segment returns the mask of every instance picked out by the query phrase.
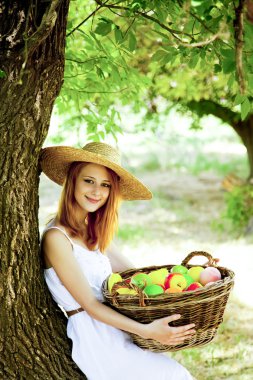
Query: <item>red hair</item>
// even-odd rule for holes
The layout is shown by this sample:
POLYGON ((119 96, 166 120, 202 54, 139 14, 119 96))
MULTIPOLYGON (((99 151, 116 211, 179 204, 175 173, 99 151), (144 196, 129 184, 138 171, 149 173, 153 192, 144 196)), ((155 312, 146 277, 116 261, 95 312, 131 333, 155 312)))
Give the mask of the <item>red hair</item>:
POLYGON ((121 199, 119 184, 119 178, 117 174, 109 168, 105 167, 109 174, 111 185, 109 196, 105 204, 95 212, 89 213, 87 219, 88 223, 87 228, 87 236, 85 232, 85 225, 80 225, 76 218, 77 203, 74 195, 76 182, 78 176, 82 168, 90 163, 87 162, 73 162, 70 166, 64 183, 56 217, 57 221, 68 229, 68 231, 72 237, 79 237, 90 250, 94 250, 97 245, 101 252, 104 252, 111 242, 118 227, 118 211, 121 199))

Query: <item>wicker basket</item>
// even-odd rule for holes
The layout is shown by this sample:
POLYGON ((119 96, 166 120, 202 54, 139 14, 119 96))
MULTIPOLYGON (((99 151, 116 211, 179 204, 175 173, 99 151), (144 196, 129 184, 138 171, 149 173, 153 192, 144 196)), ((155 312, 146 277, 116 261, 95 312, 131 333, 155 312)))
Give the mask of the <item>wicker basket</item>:
MULTIPOLYGON (((103 284, 103 293, 106 303, 119 312, 133 319, 142 323, 149 323, 156 319, 168 316, 174 314, 182 314, 179 320, 171 322, 170 326, 179 326, 191 323, 195 323, 196 334, 192 337, 177 346, 164 345, 152 339, 145 339, 135 334, 131 334, 134 343, 142 348, 157 352, 177 351, 182 349, 204 345, 211 341, 214 337, 217 331, 218 327, 222 321, 225 308, 229 295, 234 283, 234 272, 226 268, 215 265, 215 262, 210 254, 202 251, 196 251, 190 253, 181 263, 188 268, 195 266, 187 263, 195 256, 204 256, 209 259, 208 266, 216 266, 221 273, 222 279, 208 286, 200 288, 194 291, 190 291, 179 293, 164 294, 154 297, 147 297, 142 291, 138 289, 138 295, 120 295, 116 293, 117 286, 113 288, 112 295, 107 288, 107 279, 103 284)), ((151 266, 125 271, 120 273, 123 279, 122 285, 127 283, 132 275, 137 272, 149 273, 151 271, 162 268, 167 268, 169 271, 175 265, 164 265, 162 266, 151 266)))

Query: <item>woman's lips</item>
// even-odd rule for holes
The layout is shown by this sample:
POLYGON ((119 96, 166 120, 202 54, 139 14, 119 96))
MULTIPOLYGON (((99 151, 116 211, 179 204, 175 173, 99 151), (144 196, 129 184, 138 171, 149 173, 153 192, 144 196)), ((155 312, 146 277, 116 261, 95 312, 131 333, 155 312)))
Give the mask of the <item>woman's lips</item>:
POLYGON ((97 200, 90 198, 86 196, 86 197, 88 200, 90 202, 94 204, 99 202, 99 200, 97 200))

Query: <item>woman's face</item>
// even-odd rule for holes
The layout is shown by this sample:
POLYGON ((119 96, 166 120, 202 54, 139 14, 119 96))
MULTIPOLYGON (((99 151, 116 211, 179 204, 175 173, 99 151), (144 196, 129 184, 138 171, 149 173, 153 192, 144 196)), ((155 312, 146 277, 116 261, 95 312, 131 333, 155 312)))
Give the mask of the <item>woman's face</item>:
POLYGON ((89 163, 84 166, 81 170, 77 178, 76 183, 74 195, 77 203, 80 208, 80 211, 84 211, 85 215, 89 212, 93 212, 97 210, 106 203, 110 193, 111 183, 110 176, 108 172, 105 167, 97 164, 89 163))

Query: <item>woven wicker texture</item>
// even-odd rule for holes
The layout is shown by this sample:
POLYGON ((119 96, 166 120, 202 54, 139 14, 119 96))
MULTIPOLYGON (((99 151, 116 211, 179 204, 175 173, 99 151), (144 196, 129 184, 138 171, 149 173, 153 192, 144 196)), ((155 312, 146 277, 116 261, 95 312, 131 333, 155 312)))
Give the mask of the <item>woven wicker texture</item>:
MULTIPOLYGON (((209 261, 208 266, 215 266, 221 273, 222 279, 208 286, 200 288, 194 291, 190 291, 179 293, 164 294, 154 297, 148 297, 138 288, 138 295, 120 295, 116 293, 117 285, 113 288, 112 294, 110 294, 107 288, 107 279, 103 284, 103 293, 107 304, 121 313, 133 319, 142 323, 149 323, 156 319, 168 316, 174 314, 180 314, 182 318, 171 323, 170 326, 179 326, 191 323, 195 323, 196 332, 193 337, 188 339, 184 343, 174 346, 163 345, 156 341, 152 340, 147 340, 137 335, 131 334, 134 342, 141 347, 156 352, 178 351, 182 349, 204 345, 211 341, 216 334, 218 327, 222 321, 224 312, 228 298, 234 283, 234 272, 224 267, 216 266, 211 255, 208 253, 200 251, 190 253, 183 261, 182 265, 186 266, 188 269, 197 265, 189 265, 188 263, 191 258, 195 256, 203 256, 207 257, 209 261)), ((175 265, 152 266, 134 269, 120 273, 123 279, 122 285, 136 272, 148 273, 151 271, 162 268, 167 268, 169 271, 175 265)))
POLYGON ((87 144, 81 149, 64 146, 55 146, 42 149, 40 159, 40 163, 42 170, 48 177, 59 185, 63 185, 65 177, 66 177, 70 164, 75 161, 94 163, 105 166, 113 170, 120 178, 120 189, 123 200, 144 200, 152 198, 152 194, 146 186, 133 175, 121 166, 120 152, 108 144, 97 142, 87 144))

